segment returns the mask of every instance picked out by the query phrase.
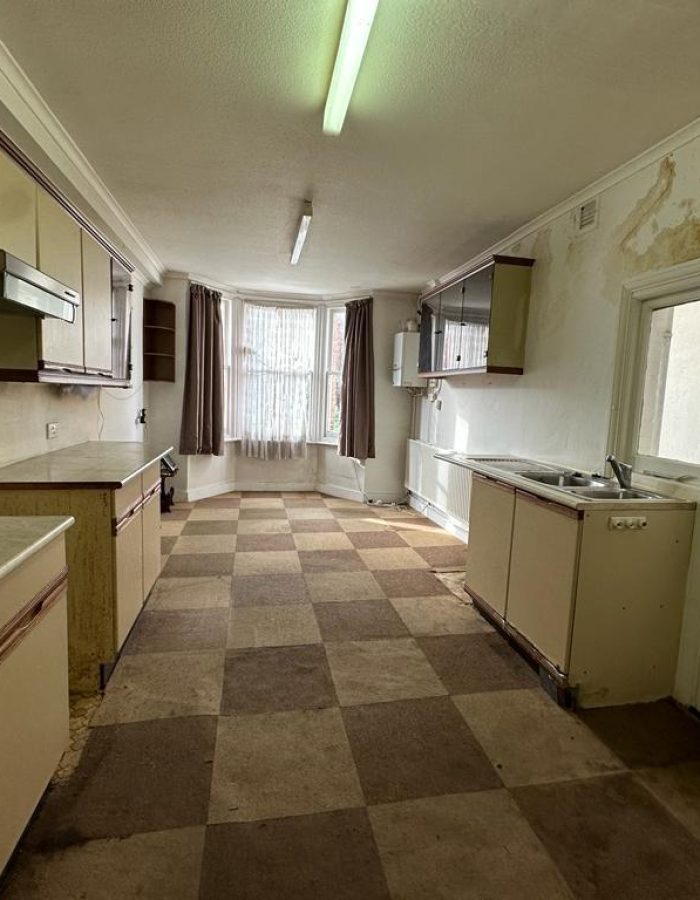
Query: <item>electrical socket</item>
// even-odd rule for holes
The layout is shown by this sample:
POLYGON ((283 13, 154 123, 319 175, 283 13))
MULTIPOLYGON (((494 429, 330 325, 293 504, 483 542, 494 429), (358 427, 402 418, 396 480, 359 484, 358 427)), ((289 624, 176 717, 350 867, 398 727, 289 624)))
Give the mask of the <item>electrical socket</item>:
POLYGON ((46 436, 48 440, 54 439, 58 437, 59 427, 59 422, 51 422, 46 424, 46 436))
POLYGON ((611 516, 608 521, 608 526, 610 530, 622 531, 625 530, 643 530, 647 528, 648 522, 646 517, 642 516, 611 516))

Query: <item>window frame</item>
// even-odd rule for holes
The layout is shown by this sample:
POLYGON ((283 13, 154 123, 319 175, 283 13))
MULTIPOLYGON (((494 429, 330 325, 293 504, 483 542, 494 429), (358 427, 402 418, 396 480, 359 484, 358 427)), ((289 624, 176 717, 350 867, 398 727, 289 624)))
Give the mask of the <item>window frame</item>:
POLYGON ((307 444, 325 444, 336 447, 338 440, 338 434, 326 432, 327 384, 327 368, 330 357, 331 322, 333 312, 345 311, 345 302, 296 302, 283 298, 247 296, 222 296, 222 302, 229 305, 223 312, 224 328, 224 342, 230 341, 230 355, 224 346, 225 377, 226 429, 225 440, 229 442, 240 441, 242 436, 241 405, 238 401, 232 407, 233 398, 239 396, 244 377, 242 348, 244 306, 246 302, 262 305, 311 309, 315 311, 315 348, 309 425, 310 431, 307 444), (230 366, 226 366, 227 357, 231 360, 230 366))
MULTIPOLYGON (((332 354, 332 348, 331 343, 333 331, 332 324, 334 316, 339 313, 346 315, 345 305, 340 304, 326 307, 320 344, 323 349, 323 363, 319 370, 319 379, 321 383, 321 394, 318 412, 319 416, 318 435, 322 443, 337 444, 339 437, 339 432, 332 432, 327 430, 329 394, 328 388, 329 376, 332 372, 330 368, 330 362, 332 354)), ((344 351, 339 374, 342 378, 342 371, 344 359, 344 351)))
POLYGON ((647 356, 652 311, 700 301, 700 259, 694 261, 630 279, 623 287, 608 445, 609 451, 631 463, 636 474, 647 477, 680 482, 700 480, 700 465, 689 462, 639 453, 639 440, 647 356))

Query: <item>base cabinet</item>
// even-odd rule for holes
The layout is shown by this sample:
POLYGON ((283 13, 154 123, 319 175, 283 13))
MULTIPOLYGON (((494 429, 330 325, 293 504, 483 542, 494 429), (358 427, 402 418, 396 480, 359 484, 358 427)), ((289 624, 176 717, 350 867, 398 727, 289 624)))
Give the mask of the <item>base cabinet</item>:
POLYGON ((560 670, 567 666, 576 582, 580 524, 577 511, 518 492, 516 497, 507 603, 506 620, 560 670))
POLYGON ((475 594, 490 606, 499 616, 504 617, 507 599, 515 502, 515 492, 513 488, 475 474, 472 478, 470 506, 470 526, 467 553, 466 583, 470 592, 475 594))
POLYGON ((143 605, 144 599, 143 544, 143 519, 141 510, 137 509, 124 520, 116 534, 113 544, 114 548, 114 592, 116 608, 115 624, 116 630, 116 649, 121 649, 143 605))
POLYGON ((159 470, 158 463, 130 479, 119 489, 92 487, 69 489, 0 489, 0 515, 73 515, 75 524, 66 535, 66 547, 71 576, 68 594, 68 636, 70 689, 72 693, 91 693, 99 689, 123 645, 160 570, 160 530, 159 491, 154 493, 153 474, 159 470), (144 484, 151 485, 151 498, 144 496, 144 484), (158 541, 158 555, 153 551, 158 541))
POLYGON ((524 646, 560 687, 569 687, 578 706, 587 707, 649 701, 670 695, 674 685, 694 518, 693 508, 657 508, 641 505, 602 509, 593 505, 577 510, 474 474, 470 512, 470 534, 465 588, 504 631, 524 646), (644 517, 643 529, 612 528, 611 518, 621 516, 644 517))
POLYGON ((67 614, 66 609, 67 597, 64 540, 62 535, 43 548, 0 582, 0 636, 8 622, 5 617, 9 610, 19 611, 41 601, 41 611, 24 627, 16 629, 17 638, 0 639, 0 797, 3 801, 0 816, 0 869, 1 873, 51 778, 69 741, 67 614))
POLYGON ((160 481, 147 494, 142 510, 143 540, 142 544, 143 562, 143 592, 145 598, 150 593, 160 573, 161 565, 160 505, 160 481))

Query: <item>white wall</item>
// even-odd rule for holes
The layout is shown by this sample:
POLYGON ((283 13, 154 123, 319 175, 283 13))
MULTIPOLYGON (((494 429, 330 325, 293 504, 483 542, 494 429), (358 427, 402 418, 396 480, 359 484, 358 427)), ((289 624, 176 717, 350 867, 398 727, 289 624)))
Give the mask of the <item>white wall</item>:
MULTIPOLYGON (((417 434, 422 440, 472 453, 510 453, 570 464, 588 470, 602 470, 607 448, 618 320, 623 281, 631 276, 700 257, 700 220, 698 216, 698 180, 700 176, 700 137, 611 186, 600 195, 600 218, 597 230, 575 238, 571 216, 567 212, 498 252, 535 257, 524 376, 467 376, 445 380, 440 395, 442 410, 425 400, 418 402, 417 434)), ((690 702, 696 690, 700 644, 700 524, 698 520, 686 602, 686 614, 676 694, 680 700, 690 702)), ((699 494, 688 487, 680 489, 696 500, 699 494)))
POLYGON ((364 490, 368 499, 384 501, 399 501, 405 498, 406 492, 404 487, 406 440, 410 430, 412 400, 407 390, 393 386, 392 374, 394 334, 403 330, 403 323, 408 318, 415 317, 417 295, 376 291, 374 295, 373 313, 375 382, 375 435, 376 457, 366 461, 364 490))

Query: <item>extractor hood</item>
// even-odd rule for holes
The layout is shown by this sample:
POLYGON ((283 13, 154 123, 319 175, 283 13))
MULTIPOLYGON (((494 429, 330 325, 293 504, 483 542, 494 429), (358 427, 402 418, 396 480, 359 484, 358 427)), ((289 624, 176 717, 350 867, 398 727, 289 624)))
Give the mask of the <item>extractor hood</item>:
POLYGON ((77 292, 48 276, 5 251, 0 250, 0 312, 41 317, 54 317, 73 324, 80 304, 80 296, 77 292))

